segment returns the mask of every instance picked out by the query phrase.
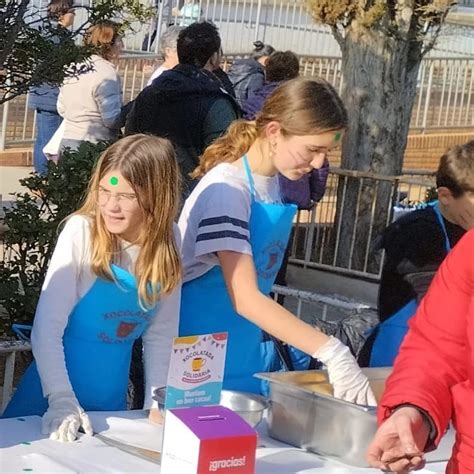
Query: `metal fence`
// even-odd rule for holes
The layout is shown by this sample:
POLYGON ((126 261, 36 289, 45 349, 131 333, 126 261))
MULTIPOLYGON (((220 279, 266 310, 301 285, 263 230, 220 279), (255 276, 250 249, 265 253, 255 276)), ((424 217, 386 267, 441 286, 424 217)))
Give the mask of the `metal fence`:
MULTIPOLYGON (((456 129, 474 126, 474 60, 453 58, 449 59, 423 59, 419 74, 418 89, 411 121, 411 128, 421 130, 456 129)), ((35 112, 28 108, 28 96, 22 96, 0 106, 0 112, 2 116, 2 128, 0 132, 0 151, 6 148, 31 145, 35 137, 35 112)), ((153 70, 157 65, 157 56, 152 54, 144 55, 124 55, 119 61, 118 68, 122 81, 124 104, 134 98, 145 86, 153 70)), ((343 83, 341 68, 342 63, 341 58, 301 56, 300 61, 302 74, 308 77, 319 76, 325 78, 340 91, 343 83)), ((235 57, 243 55, 226 55, 224 67, 228 67, 235 57)))
POLYGON ((396 217, 417 204, 424 203, 435 184, 433 173, 423 172, 414 172, 395 177, 374 175, 369 173, 336 169, 331 169, 329 176, 325 195, 312 211, 299 211, 294 227, 294 232, 291 245, 290 262, 309 268, 328 269, 344 274, 376 280, 380 278, 383 262, 383 252, 377 248, 377 242, 380 237, 380 229, 385 227, 396 217), (340 211, 349 207, 354 208, 350 218, 354 225, 349 226, 351 233, 347 235, 343 220, 348 218, 340 211), (380 192, 383 188, 388 191, 389 198, 385 205, 385 209, 380 207, 384 201, 380 192), (366 189, 372 189, 372 198, 368 204, 363 198, 366 189), (356 181, 356 198, 348 191, 352 181, 356 181), (379 222, 382 215, 383 222, 379 222))
MULTIPOLYGON (((225 52, 231 54, 251 51, 253 41, 258 39, 273 45, 277 49, 290 49, 299 54, 323 56, 340 56, 340 49, 328 26, 316 24, 307 9, 306 0, 194 0, 195 4, 199 5, 199 19, 211 21, 219 28, 225 52)), ((131 51, 158 51, 158 41, 152 41, 153 36, 160 37, 160 33, 171 23, 178 24, 186 24, 198 18, 183 16, 180 12, 184 0, 142 0, 143 4, 154 8, 156 15, 146 26, 136 22, 132 25, 133 30, 125 36, 125 47, 131 51)), ((474 27, 445 23, 435 48, 429 53, 430 57, 470 57, 474 56, 474 27)), ((77 0, 75 25, 81 25, 87 19, 85 10, 81 8, 91 5, 94 0, 77 0)), ((43 15, 49 0, 32 0, 31 9, 43 15)), ((460 2, 465 7, 474 7, 471 1, 460 2)))
POLYGON ((11 397, 13 387, 14 379, 16 357, 19 352, 27 352, 31 351, 31 344, 23 341, 5 341, 0 343, 0 357, 4 358, 3 379, 0 408, 0 416, 11 397))
MULTIPOLYGON (((297 54, 340 57, 340 48, 333 36, 330 27, 315 23, 308 10, 305 0, 196 0, 200 10, 200 18, 212 21, 220 30, 225 52, 231 54, 250 51, 255 40, 261 40, 281 50, 293 49, 297 54)), ((156 5, 156 16, 145 28, 139 24, 135 24, 132 32, 125 39, 126 48, 133 51, 158 51, 158 41, 151 40, 155 31, 157 39, 168 24, 188 24, 191 19, 179 15, 181 0, 160 1, 150 0, 143 3, 152 6, 156 5), (170 3, 169 14, 165 11, 168 7, 163 7, 166 3, 170 3)), ((444 26, 434 49, 429 53, 430 57, 443 57, 450 56, 470 57, 474 56, 474 45, 472 39, 474 35, 474 28, 447 23, 444 26)))

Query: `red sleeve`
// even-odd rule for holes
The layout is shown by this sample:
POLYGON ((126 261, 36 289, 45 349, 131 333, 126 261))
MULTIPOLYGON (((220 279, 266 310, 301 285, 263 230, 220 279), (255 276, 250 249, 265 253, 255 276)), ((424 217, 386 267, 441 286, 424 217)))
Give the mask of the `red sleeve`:
POLYGON ((430 415, 437 429, 436 445, 446 431, 451 416, 452 406, 451 387, 467 379, 468 361, 467 319, 471 298, 474 293, 474 231, 469 231, 458 243, 445 260, 438 271, 425 297, 422 301, 414 318, 410 321, 408 334, 405 338, 395 363, 392 375, 388 378, 385 391, 379 406, 378 416, 379 422, 385 420, 396 406, 407 403, 419 406, 430 415))

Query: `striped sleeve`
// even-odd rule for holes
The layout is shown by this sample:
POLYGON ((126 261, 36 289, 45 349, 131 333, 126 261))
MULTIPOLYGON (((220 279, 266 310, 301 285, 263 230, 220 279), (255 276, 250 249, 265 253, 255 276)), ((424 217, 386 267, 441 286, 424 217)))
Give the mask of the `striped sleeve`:
POLYGON ((244 216, 235 217, 228 215, 216 215, 212 217, 205 217, 200 220, 196 237, 195 257, 202 256, 220 251, 233 251, 252 255, 250 241, 248 215, 244 216))

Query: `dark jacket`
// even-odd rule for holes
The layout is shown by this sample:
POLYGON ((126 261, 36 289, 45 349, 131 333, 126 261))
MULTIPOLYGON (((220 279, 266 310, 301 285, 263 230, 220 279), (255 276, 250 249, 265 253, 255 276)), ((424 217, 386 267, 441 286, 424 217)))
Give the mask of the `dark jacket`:
POLYGON ((228 74, 234 88, 236 95, 236 99, 240 107, 243 107, 248 98, 252 93, 263 85, 265 77, 264 72, 264 67, 254 59, 241 59, 234 62, 230 68, 228 74))
POLYGON ((283 202, 296 204, 301 211, 301 209, 310 210, 316 202, 318 202, 323 196, 325 191, 329 170, 329 163, 327 158, 320 169, 315 169, 296 181, 291 180, 279 174, 279 178, 280 190, 283 202))
MULTIPOLYGON (((445 246, 445 237, 436 215, 431 206, 423 209, 414 210, 396 220, 384 230, 380 247, 386 250, 380 285, 378 306, 381 321, 385 320, 398 311, 410 301, 418 296, 413 283, 406 276, 421 273, 436 272, 447 254, 445 246)), ((466 232, 463 228, 444 219, 444 222, 449 239, 452 248, 466 232)), ((425 289, 430 285, 428 280, 425 289)))
POLYGON ((236 95, 235 96, 235 91, 232 83, 229 78, 228 74, 221 68, 219 67, 219 68, 214 70, 213 73, 221 83, 225 90, 235 99, 236 95))
POLYGON ((147 133, 167 138, 171 140, 175 146, 178 161, 184 181, 183 198, 187 197, 195 184, 189 176, 199 163, 199 157, 210 143, 225 132, 230 123, 238 117, 238 107, 233 98, 217 82, 195 66, 179 64, 174 68, 163 73, 149 86, 144 89, 135 100, 130 112, 127 117, 125 131, 126 135, 137 133, 147 133))
POLYGON ((264 104, 267 99, 273 92, 282 82, 278 81, 276 82, 268 82, 266 83, 251 94, 249 96, 243 107, 243 117, 248 120, 254 120, 258 112, 262 109, 264 104))

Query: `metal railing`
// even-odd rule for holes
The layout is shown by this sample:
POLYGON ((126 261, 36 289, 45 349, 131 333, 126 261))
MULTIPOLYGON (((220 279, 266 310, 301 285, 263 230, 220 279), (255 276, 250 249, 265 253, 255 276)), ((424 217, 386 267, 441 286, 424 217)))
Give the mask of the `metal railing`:
POLYGON ((5 341, 0 343, 0 357, 5 360, 4 365, 4 372, 2 394, 0 410, 0 414, 2 413, 11 397, 13 388, 14 375, 15 369, 16 355, 20 352, 31 351, 31 344, 23 341, 5 341))
MULTIPOLYGON (((251 51, 253 40, 261 40, 281 50, 292 50, 299 54, 325 56, 341 56, 340 48, 329 27, 315 22, 308 10, 306 2, 301 0, 197 0, 194 2, 199 5, 201 14, 199 19, 205 19, 211 21, 219 28, 225 52, 231 54, 243 51, 247 52, 251 51)), ((187 23, 185 18, 179 15, 180 0, 171 0, 170 15, 161 8, 164 2, 151 1, 143 2, 150 6, 156 5, 156 16, 145 29, 138 24, 134 25, 134 32, 127 35, 124 42, 128 49, 135 51, 147 50, 158 51, 158 41, 150 41, 154 32, 157 39, 169 23, 180 24, 187 23)), ((472 42, 473 29, 447 23, 443 27, 435 48, 429 53, 430 57, 459 56, 474 56, 474 46, 472 42)))
POLYGON ((381 230, 391 222, 396 212, 396 207, 425 202, 429 190, 435 186, 434 173, 420 172, 395 177, 374 175, 369 173, 336 169, 331 169, 328 180, 325 195, 312 211, 298 211, 294 227, 294 233, 291 245, 290 262, 304 267, 328 270, 347 275, 379 281, 383 263, 383 253, 377 245, 381 230), (388 202, 386 209, 380 207, 382 202, 388 202), (353 225, 347 225, 349 219, 353 225))
POLYGON ((337 322, 349 313, 359 313, 365 310, 374 309, 368 304, 352 300, 340 295, 332 295, 324 294, 278 285, 273 285, 272 290, 274 300, 278 301, 280 297, 284 297, 284 306, 299 318, 314 325, 318 325, 319 321, 337 322))
MULTIPOLYGON (((340 49, 328 26, 316 24, 308 10, 306 0, 194 0, 199 6, 200 14, 199 19, 211 21, 219 28, 225 53, 249 52, 252 48, 252 42, 258 39, 272 45, 277 49, 290 49, 299 54, 325 56, 340 56, 340 49)), ((160 38, 160 34, 170 23, 179 24, 188 24, 191 19, 180 15, 183 0, 142 0, 142 4, 155 8, 156 16, 146 25, 136 23, 132 24, 133 30, 127 34, 124 40, 126 48, 132 51, 158 51, 158 41, 152 41, 152 37, 160 38)), ((431 57, 460 56, 474 56, 474 49, 472 42, 473 28, 460 29, 455 25, 446 23, 443 28, 435 48, 429 53, 431 57)), ((92 4, 94 0, 77 0, 75 25, 81 25, 87 19, 85 10, 80 8, 92 4)), ((44 16, 49 0, 32 0, 31 9, 44 16)), ((471 0, 459 2, 463 6, 473 6, 471 0)))
MULTIPOLYGON (((456 129, 474 126, 474 60, 453 58, 449 59, 424 59, 420 68, 417 93, 411 120, 411 128, 419 130, 456 129)), ((28 108, 28 96, 21 96, 0 106, 2 117, 2 129, 0 133, 0 151, 5 148, 31 145, 35 138, 35 112, 28 108)), ((124 103, 134 98, 145 86, 153 70, 158 65, 156 54, 122 56, 118 63, 118 70, 122 80, 124 103)), ((341 58, 301 56, 300 61, 302 74, 308 77, 319 76, 325 78, 340 92, 343 84, 343 78, 341 70, 342 63, 341 58)), ((224 66, 226 67, 237 57, 241 57, 246 55, 226 55, 224 66)))

